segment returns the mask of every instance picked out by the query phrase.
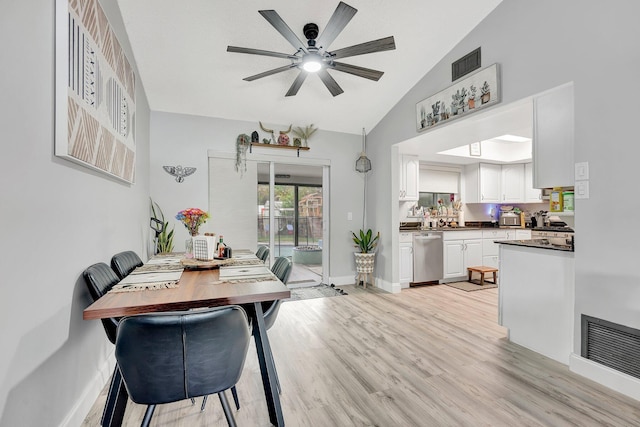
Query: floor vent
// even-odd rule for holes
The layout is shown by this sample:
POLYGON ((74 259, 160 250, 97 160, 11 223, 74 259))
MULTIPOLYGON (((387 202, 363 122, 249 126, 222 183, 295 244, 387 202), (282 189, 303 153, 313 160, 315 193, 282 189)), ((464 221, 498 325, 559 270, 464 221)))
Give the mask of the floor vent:
POLYGON ((583 314, 581 322, 582 333, 581 337, 581 356, 588 359, 636 378, 640 378, 640 330, 617 324, 604 320, 588 316, 583 314))

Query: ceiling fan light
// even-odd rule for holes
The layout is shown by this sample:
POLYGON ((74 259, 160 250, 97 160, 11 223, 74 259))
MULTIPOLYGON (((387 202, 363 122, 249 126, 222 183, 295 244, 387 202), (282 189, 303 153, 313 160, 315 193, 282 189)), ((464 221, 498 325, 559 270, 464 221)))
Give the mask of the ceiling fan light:
POLYGON ((320 70, 322 66, 322 60, 320 56, 316 54, 309 54, 304 57, 302 64, 302 68, 306 71, 309 72, 316 72, 320 70))

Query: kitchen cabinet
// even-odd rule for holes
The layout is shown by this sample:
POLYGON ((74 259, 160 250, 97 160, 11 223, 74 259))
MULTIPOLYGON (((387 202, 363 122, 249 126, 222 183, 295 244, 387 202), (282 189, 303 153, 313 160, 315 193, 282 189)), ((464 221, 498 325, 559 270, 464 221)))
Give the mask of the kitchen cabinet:
POLYGON ((413 279, 413 256, 412 237, 412 233, 402 232, 401 231, 399 239, 399 265, 400 275, 399 279, 401 288, 408 288, 413 279))
POLYGON ((539 188, 534 188, 533 179, 533 163, 526 163, 524 166, 524 202, 533 203, 542 203, 542 192, 539 188))
POLYGON ((535 188, 548 188, 560 186, 574 187, 574 161, 573 157, 574 143, 574 107, 573 84, 567 84, 533 98, 533 138, 532 142, 533 172, 533 182, 535 188))
POLYGON ((419 198, 419 160, 418 156, 401 154, 399 155, 400 163, 400 184, 399 199, 402 201, 417 201, 419 198))
POLYGON ((498 268, 499 262, 499 245, 494 241, 499 240, 508 240, 508 230, 504 229, 494 229, 490 230, 482 230, 482 242, 483 258, 482 265, 489 267, 498 268))
POLYGON ((507 164, 501 166, 502 194, 502 203, 518 203, 523 201, 525 191, 524 179, 525 169, 524 164, 507 164))
POLYGON ((466 187, 465 189, 466 193, 463 199, 468 203, 500 203, 502 200, 502 169, 500 165, 487 164, 483 163, 479 163, 465 166, 464 174, 466 187))
POLYGON ((479 229, 478 231, 465 231, 443 232, 443 263, 444 269, 443 280, 449 279, 467 277, 467 267, 482 265, 483 258, 482 233, 479 229))

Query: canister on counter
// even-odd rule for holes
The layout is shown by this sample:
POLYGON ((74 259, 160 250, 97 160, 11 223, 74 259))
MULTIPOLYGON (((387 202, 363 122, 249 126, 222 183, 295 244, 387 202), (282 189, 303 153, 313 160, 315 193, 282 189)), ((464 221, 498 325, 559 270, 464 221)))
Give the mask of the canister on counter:
POLYGON ((563 193, 563 210, 566 211, 574 211, 574 192, 572 191, 566 191, 564 192, 563 193))
POLYGON ((563 212, 563 196, 561 187, 554 187, 550 195, 550 203, 549 212, 563 212))

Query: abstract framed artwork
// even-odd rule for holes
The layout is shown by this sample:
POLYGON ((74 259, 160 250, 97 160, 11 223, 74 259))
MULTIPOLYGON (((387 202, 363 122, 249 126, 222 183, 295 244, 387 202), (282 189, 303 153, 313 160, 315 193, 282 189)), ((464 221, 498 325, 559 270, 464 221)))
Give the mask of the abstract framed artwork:
POLYGON ((500 101, 500 86, 498 64, 494 64, 474 73, 432 96, 416 104, 417 132, 423 131, 454 119, 462 117, 490 106, 500 101))
POLYGON ((135 131, 136 108, 135 99, 136 76, 98 0, 56 0, 56 7, 55 144, 55 155, 107 174, 128 183, 134 183, 136 150, 135 131))

